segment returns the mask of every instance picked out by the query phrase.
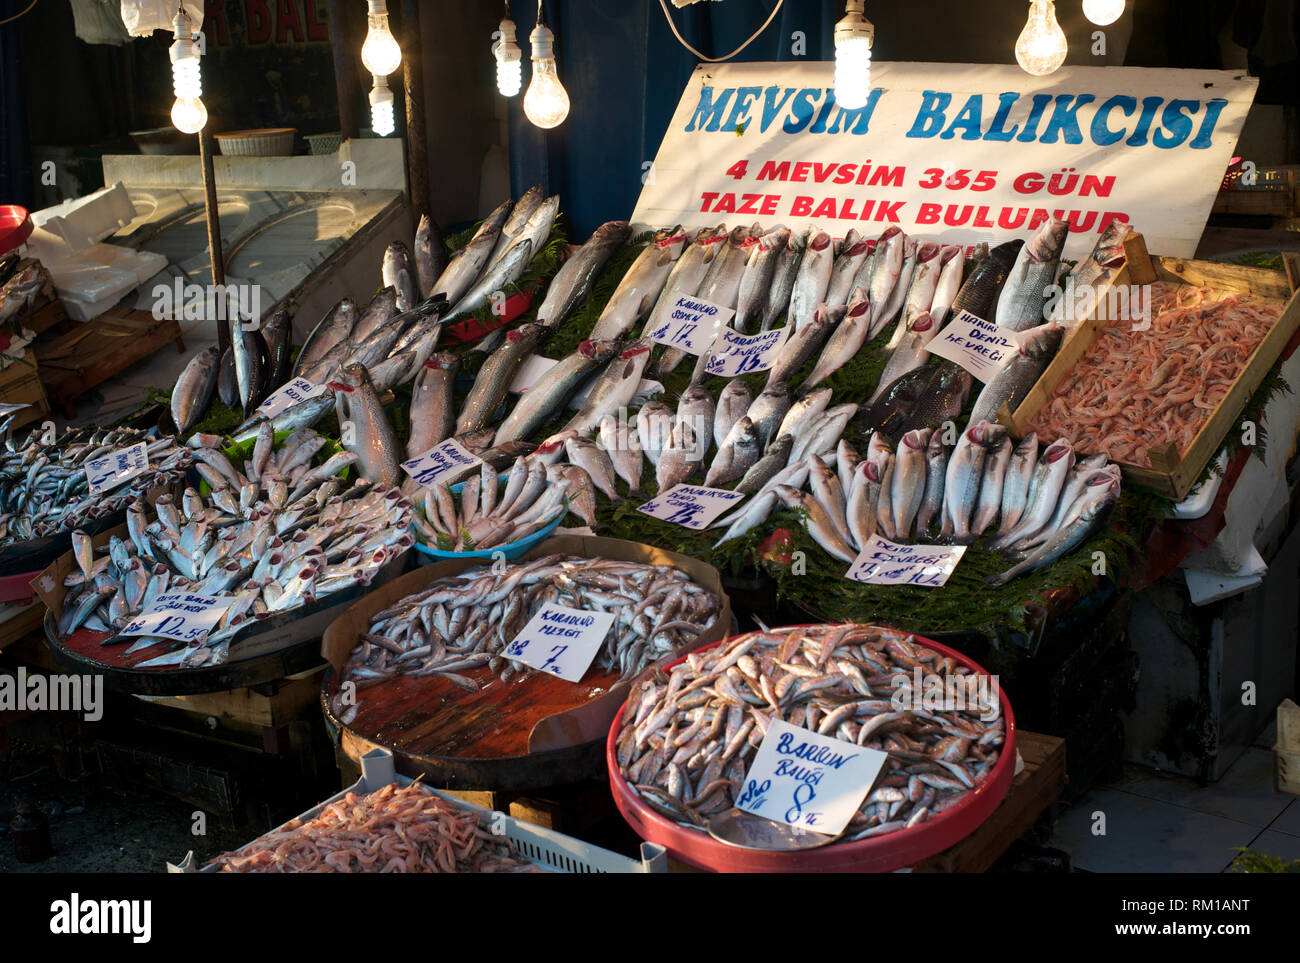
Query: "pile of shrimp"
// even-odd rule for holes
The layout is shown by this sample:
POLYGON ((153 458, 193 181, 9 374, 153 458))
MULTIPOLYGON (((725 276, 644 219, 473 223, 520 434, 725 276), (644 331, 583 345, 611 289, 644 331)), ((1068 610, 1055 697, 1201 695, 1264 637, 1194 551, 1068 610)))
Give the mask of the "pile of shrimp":
POLYGON ((1113 460, 1148 468, 1150 449, 1171 442, 1184 454, 1244 369, 1251 355, 1282 314, 1283 304, 1250 296, 1218 293, 1209 288, 1158 282, 1151 287, 1150 329, 1133 330, 1144 322, 1113 319, 1068 375, 1030 425, 1043 442, 1065 437, 1080 453, 1106 453, 1113 460))
POLYGON ((363 797, 351 791, 307 822, 295 819, 236 852, 223 853, 212 861, 223 872, 398 872, 403 873, 518 872, 542 871, 516 856, 507 838, 490 834, 480 825, 478 814, 449 804, 415 783, 402 788, 393 783, 363 797))

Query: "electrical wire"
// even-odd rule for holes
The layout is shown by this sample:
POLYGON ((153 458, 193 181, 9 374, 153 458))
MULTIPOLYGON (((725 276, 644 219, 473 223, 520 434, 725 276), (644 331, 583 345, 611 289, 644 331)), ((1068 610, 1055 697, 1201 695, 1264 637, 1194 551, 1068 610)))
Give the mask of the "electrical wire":
POLYGON ((26 8, 19 13, 0 21, 0 26, 11 22, 20 18, 25 15, 33 9, 38 1, 39 0, 33 0, 26 8))
POLYGON ((660 5, 671 29, 677 40, 689 51, 701 60, 710 63, 718 63, 731 59, 739 54, 764 32, 773 20, 783 5, 784 0, 778 0, 776 6, 763 24, 740 47, 723 57, 710 57, 703 54, 684 39, 672 18, 665 0, 659 0, 660 5))

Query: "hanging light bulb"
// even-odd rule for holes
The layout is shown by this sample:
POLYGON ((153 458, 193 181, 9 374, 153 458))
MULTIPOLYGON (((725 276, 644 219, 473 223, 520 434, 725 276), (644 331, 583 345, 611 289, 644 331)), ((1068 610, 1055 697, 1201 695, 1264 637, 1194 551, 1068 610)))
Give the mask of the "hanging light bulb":
POLYGON ((1068 48, 1065 35, 1057 21, 1052 0, 1031 0, 1028 19, 1015 44, 1016 58, 1020 66, 1028 73, 1035 76, 1045 76, 1057 70, 1065 60, 1068 48))
POLYGON ((395 129, 394 108, 394 97, 385 76, 374 75, 372 89, 369 95, 369 99, 371 106, 371 129, 380 136, 387 136, 393 133, 395 129))
POLYGON ((553 50, 554 34, 541 20, 542 6, 539 0, 537 23, 529 38, 531 47, 532 75, 523 103, 525 115, 535 125, 544 129, 551 129, 562 123, 568 115, 570 104, 569 96, 559 79, 553 50))
POLYGON ((835 99, 837 104, 846 110, 858 109, 866 105, 870 86, 871 49, 874 37, 874 26, 863 17, 864 0, 846 0, 846 14, 836 25, 834 31, 835 53, 835 99))
POLYGON ((386 0, 368 0, 368 31, 361 50, 361 60, 366 69, 375 75, 386 76, 394 72, 401 65, 401 50, 389 27, 386 0))
POLYGON ((507 7, 505 16, 499 26, 499 38, 493 49, 496 65, 497 86, 500 94, 506 97, 512 97, 520 92, 522 78, 522 52, 516 41, 516 28, 507 7))
POLYGON ((205 126, 208 118, 206 108, 201 99, 201 78, 198 47, 194 37, 190 18, 182 5, 173 21, 174 41, 169 50, 169 57, 172 63, 175 101, 171 110, 172 123, 179 131, 192 134, 197 133, 205 126))
POLYGON ((1088 20, 1094 24, 1100 26, 1108 25, 1116 21, 1125 9, 1125 0, 1083 0, 1082 7, 1084 13, 1088 20))

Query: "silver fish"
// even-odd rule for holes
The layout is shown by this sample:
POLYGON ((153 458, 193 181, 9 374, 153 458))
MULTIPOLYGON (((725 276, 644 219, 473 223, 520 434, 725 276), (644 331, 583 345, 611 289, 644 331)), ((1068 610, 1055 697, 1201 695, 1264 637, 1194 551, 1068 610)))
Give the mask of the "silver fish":
POLYGON ((916 531, 918 539, 925 537, 934 521, 942 515, 946 471, 949 454, 949 446, 945 444, 943 430, 934 430, 928 443, 926 453, 926 479, 924 496, 916 518, 916 531))
POLYGON ((599 437, 599 444, 609 456, 616 474, 628 483, 630 496, 640 494, 644 455, 636 429, 625 420, 611 415, 606 415, 600 424, 599 437))
POLYGON ((661 231, 639 254, 604 307, 589 336, 593 340, 622 338, 639 322, 646 318, 660 296, 675 262, 681 255, 686 245, 686 234, 678 227, 670 231, 661 231))
MULTIPOLYGON (((846 511, 846 522, 854 544, 860 551, 864 549, 869 538, 877 532, 877 507, 881 497, 882 467, 879 462, 863 459, 855 468, 849 493, 846 511)), ((887 461, 885 467, 890 467, 887 461)))
POLYGON ((1014 444, 1010 437, 1004 437, 997 448, 990 451, 986 459, 977 503, 969 534, 977 538, 990 526, 1001 510, 1001 501, 1006 472, 1011 460, 1014 444))
POLYGON ((518 200, 512 207, 507 207, 508 216, 503 217, 497 237, 496 244, 487 263, 490 265, 498 259, 522 233, 532 215, 542 203, 544 197, 541 185, 532 185, 518 200))
POLYGON ((776 322, 787 314, 795 281, 807 244, 808 230, 800 234, 791 234, 788 238, 785 247, 778 256, 766 301, 763 308, 760 330, 765 331, 770 330, 776 322))
POLYGON ((773 440, 761 457, 748 469, 733 490, 747 494, 751 494, 761 489, 775 476, 788 467, 789 455, 794 443, 793 437, 787 434, 773 440))
POLYGON ((792 396, 788 386, 783 382, 776 382, 768 385, 752 402, 745 413, 754 425, 761 447, 765 448, 772 439, 777 436, 777 429, 791 408, 792 396))
POLYGON ((674 412, 660 401, 652 400, 641 407, 637 414, 637 432, 642 449, 653 465, 657 466, 662 452, 670 443, 675 419, 674 412))
POLYGON ((856 558, 856 553, 840 534, 838 529, 829 515, 814 497, 787 485, 778 485, 775 490, 780 501, 790 508, 802 508, 806 514, 804 525, 812 536, 829 554, 851 564, 856 558))
POLYGON ((995 313, 995 324, 1016 331, 1022 331, 1043 324, 1051 287, 1055 282, 1061 254, 1070 228, 1066 221, 1053 218, 1045 221, 1041 228, 1020 250, 998 298, 995 313))
POLYGON ((528 437, 550 417, 562 409, 569 399, 592 372, 609 362, 621 350, 617 341, 583 341, 573 353, 562 359, 546 371, 523 395, 496 432, 497 444, 528 437))
POLYGON ((396 289, 390 285, 384 288, 374 296, 361 314, 349 336, 349 340, 355 343, 363 342, 398 314, 397 303, 398 294, 396 289))
POLYGON ((452 436, 455 428, 454 385, 460 362, 459 357, 450 351, 444 351, 425 361, 412 389, 410 408, 410 434, 406 450, 407 459, 418 457, 452 436))
POLYGON ((962 285, 965 262, 964 249, 959 245, 944 245, 939 256, 943 264, 929 310, 937 330, 944 323, 962 285))
POLYGON ((809 238, 797 271, 790 298, 786 324, 794 324, 797 330, 812 322, 819 306, 823 304, 829 285, 835 256, 829 235, 823 231, 818 231, 809 238))
POLYGON ((1065 330, 1057 324, 1046 324, 1033 329, 1024 334, 1018 351, 1011 361, 998 370, 983 388, 975 403, 970 416, 972 420, 993 420, 1004 403, 1013 414, 1029 393, 1058 352, 1065 330))
POLYGON ((930 429, 906 432, 897 448, 890 491, 891 517, 895 533, 901 539, 907 540, 913 522, 924 498, 926 478, 926 457, 927 447, 932 433, 930 429))
POLYGON ((659 492, 663 492, 687 480, 699 466, 701 461, 700 450, 706 443, 700 440, 693 424, 687 421, 679 421, 674 425, 669 445, 661 452, 659 461, 656 467, 656 480, 659 492))
POLYGON ((1004 477, 1000 509, 1000 522, 997 533, 999 537, 1008 533, 1018 524, 1026 505, 1028 492, 1038 458, 1038 443, 1036 433, 1031 431, 1016 444, 1004 477))
POLYGON ((866 342, 872 313, 871 304, 866 291, 859 289, 854 292, 843 319, 830 336, 813 369, 804 383, 807 388, 818 385, 854 357, 866 342))
POLYGON ((548 285, 545 297, 537 313, 536 322, 555 328, 566 318, 571 310, 586 298, 596 278, 612 254, 628 240, 631 229, 627 221, 609 221, 597 228, 586 242, 564 262, 548 285))
POLYGON ((172 419, 179 433, 184 435, 201 419, 211 402, 216 386, 219 356, 217 347, 212 345, 197 354, 187 363, 171 393, 170 404, 172 419))
MULTIPOLYGON (((662 329, 671 322, 678 298, 695 296, 719 252, 723 249, 728 236, 724 224, 715 228, 703 228, 695 236, 674 263, 657 301, 642 331, 643 336, 662 329)), ((661 374, 671 373, 686 355, 684 350, 669 347, 665 350, 656 367, 661 374)))
POLYGON ((753 401, 753 396, 748 386, 740 379, 729 381, 722 391, 717 401, 713 419, 713 439, 720 450, 732 428, 748 411, 753 401))
POLYGON ((295 365, 295 374, 299 375, 341 343, 346 343, 357 321, 356 305, 351 299, 345 297, 327 312, 305 340, 295 365))
POLYGON ((790 235, 789 228, 776 227, 759 237, 758 244, 751 248, 738 289, 734 322, 735 329, 743 333, 751 330, 751 321, 761 318, 765 308, 775 272, 790 235))
POLYGON ((805 436, 808 430, 821 416, 830 404, 833 391, 829 388, 820 388, 806 395, 791 406, 783 418, 775 433, 776 438, 788 434, 797 442, 805 436))
POLYGON ((504 344, 490 355, 483 364, 462 406, 456 426, 456 435, 484 430, 494 421, 496 410, 507 397, 509 387, 523 361, 549 333, 549 329, 540 324, 530 323, 508 332, 504 344))
POLYGON ((336 398, 344 448, 358 456, 361 476, 379 485, 394 486, 401 481, 401 471, 397 456, 400 447, 364 365, 352 364, 343 369, 350 382, 336 386, 336 398))
POLYGON ((851 230, 844 241, 841 251, 833 263, 831 277, 825 298, 826 303, 833 306, 846 305, 853 290, 853 282, 859 269, 870 253, 871 246, 868 240, 859 237, 855 231, 851 230))
POLYGON ((1054 513, 1062 490, 1075 463, 1076 457, 1072 445, 1064 439, 1058 439, 1043 451, 1039 457, 1032 476, 1024 510, 1016 526, 993 542, 991 547, 1000 550, 1024 538, 1034 535, 1046 525, 1054 513))
POLYGON ((702 462, 709 452, 715 413, 715 405, 712 397, 707 390, 697 385, 691 385, 680 397, 676 415, 678 423, 688 423, 692 430, 692 439, 698 450, 693 451, 693 462, 702 462))
POLYGON ((815 312, 812 318, 787 337, 768 372, 767 384, 790 381, 803 365, 818 349, 843 317, 846 310, 844 307, 832 308, 823 304, 815 312))
POLYGON ((1001 585, 1022 574, 1052 563, 1075 550, 1104 525, 1119 495, 1119 483, 1117 479, 1099 471, 1085 493, 1080 496, 1079 511, 1045 542, 1012 568, 988 580, 990 585, 1001 585))
POLYGON ((396 305, 399 312, 411 311, 420 302, 416 295, 417 275, 408 247, 401 240, 393 240, 387 247, 383 256, 382 275, 384 285, 393 287, 396 292, 396 305))
POLYGON ((634 396, 649 358, 653 342, 646 337, 629 343, 621 353, 612 359, 598 377, 581 409, 566 424, 563 430, 570 430, 585 434, 597 428, 604 417, 627 405, 634 396))
POLYGON ((416 270, 417 286, 417 299, 426 300, 433 295, 435 282, 447 264, 447 257, 444 243, 437 225, 425 214, 421 214, 415 235, 413 252, 416 270))
POLYGON ((522 275, 534 253, 531 240, 527 238, 523 238, 506 249, 498 259, 491 263, 483 274, 454 306, 442 318, 443 322, 471 314, 492 302, 493 295, 501 297, 508 286, 512 284, 522 275))
POLYGON ((500 234, 502 226, 511 209, 511 202, 507 199, 484 219, 469 242, 452 254, 446 266, 433 284, 433 294, 446 299, 452 305, 456 304, 476 281, 488 264, 500 234))
POLYGON ((742 416, 733 426, 721 444, 706 476, 705 483, 706 487, 716 487, 739 479, 759 460, 760 448, 756 432, 752 423, 747 417, 742 416))
POLYGON ((902 270, 907 239, 899 228, 891 226, 884 231, 878 240, 873 254, 871 274, 868 284, 868 291, 873 309, 868 339, 874 338, 885 325, 887 321, 886 311, 902 270))

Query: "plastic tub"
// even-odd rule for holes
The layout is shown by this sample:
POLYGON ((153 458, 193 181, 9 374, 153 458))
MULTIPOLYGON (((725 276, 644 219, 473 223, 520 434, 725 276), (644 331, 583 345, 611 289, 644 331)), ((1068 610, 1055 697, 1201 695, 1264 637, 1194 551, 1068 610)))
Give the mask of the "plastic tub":
MULTIPOLYGON (((445 551, 426 545, 421 540, 413 524, 411 531, 416 540, 414 547, 417 552, 418 565, 426 565, 451 559, 482 559, 491 560, 499 553, 504 553, 505 560, 512 561, 525 553, 551 536, 567 516, 567 513, 561 514, 544 528, 522 540, 492 547, 487 549, 463 552, 445 551)), ((458 494, 462 491, 464 482, 459 482, 449 487, 453 493, 458 494)), ((503 490, 509 480, 503 473, 499 479, 499 487, 503 490)))
POLYGON ((0 254, 6 253, 19 247, 26 242, 33 229, 33 223, 26 208, 16 205, 0 205, 0 254))
MULTIPOLYGON (((1005 798, 1014 777, 1016 755, 1014 714, 1002 690, 998 690, 1007 733, 1002 751, 992 773, 960 803, 920 825, 875 838, 826 845, 820 848, 793 852, 773 852, 745 849, 721 843, 703 831, 687 829, 647 807, 630 788, 618 769, 615 747, 626 702, 619 710, 606 737, 606 760, 614 803, 633 830, 646 841, 659 843, 680 860, 700 869, 721 872, 888 872, 915 865, 957 843, 978 828, 1005 798)), ((984 669, 963 654, 920 636, 914 636, 916 643, 953 658, 977 672, 988 675, 984 669)), ((685 660, 684 655, 665 666, 665 670, 685 660)))

